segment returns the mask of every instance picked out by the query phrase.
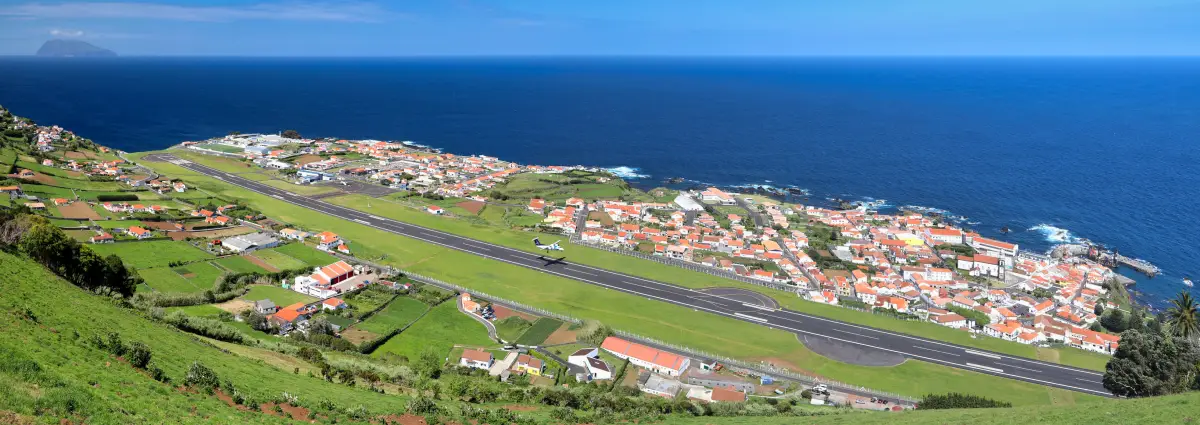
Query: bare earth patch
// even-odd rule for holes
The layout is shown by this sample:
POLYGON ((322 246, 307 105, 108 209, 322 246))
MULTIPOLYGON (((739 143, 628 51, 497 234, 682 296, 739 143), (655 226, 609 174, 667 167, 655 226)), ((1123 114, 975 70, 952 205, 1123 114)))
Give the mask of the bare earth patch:
POLYGON ((67 205, 58 207, 61 216, 65 218, 82 219, 88 219, 97 220, 101 219, 98 213, 89 206, 86 202, 77 201, 67 205))
POLYGON ((351 328, 342 331, 340 335, 343 339, 356 345, 372 340, 378 337, 376 334, 363 330, 351 327, 351 328))
POLYGON ((33 180, 43 184, 52 185, 57 185, 57 180, 52 176, 48 175, 38 172, 34 171, 33 177, 29 180, 33 180))
POLYGON ((570 343, 577 341, 577 336, 575 331, 569 329, 570 325, 565 323, 564 323, 541 344, 544 345, 550 345, 570 343))
POLYGON ((177 230, 174 223, 162 221, 147 221, 142 223, 143 226, 149 228, 156 230, 171 231, 177 230))
POLYGON ((65 158, 74 159, 86 159, 89 157, 85 153, 77 151, 69 151, 64 154, 65 158))
POLYGON ((484 208, 486 204, 482 202, 478 201, 471 200, 458 203, 457 206, 464 209, 472 214, 478 215, 480 211, 484 208))
POLYGON ((390 415, 382 417, 383 423, 390 425, 427 425, 425 421, 422 417, 410 414, 405 414, 403 415, 390 415))
POLYGON ((296 160, 295 163, 299 165, 304 165, 309 163, 316 162, 323 160, 321 156, 310 154, 300 155, 296 160))
POLYGON ((251 302, 240 299, 234 299, 223 303, 214 304, 214 307, 233 313, 238 313, 249 309, 254 306, 251 302))
POLYGON ((513 316, 516 316, 531 322, 537 320, 537 317, 524 313, 510 309, 504 306, 493 304, 493 309, 498 320, 513 316))
POLYGON ((532 406, 518 405, 509 404, 502 407, 511 411, 533 411, 537 409, 532 406))

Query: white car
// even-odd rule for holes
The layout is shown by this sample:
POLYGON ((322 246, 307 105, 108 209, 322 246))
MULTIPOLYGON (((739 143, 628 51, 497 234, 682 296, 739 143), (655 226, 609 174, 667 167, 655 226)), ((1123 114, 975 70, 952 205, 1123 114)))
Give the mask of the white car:
POLYGON ((822 392, 828 392, 828 389, 826 385, 824 384, 820 384, 813 388, 817 391, 822 392))

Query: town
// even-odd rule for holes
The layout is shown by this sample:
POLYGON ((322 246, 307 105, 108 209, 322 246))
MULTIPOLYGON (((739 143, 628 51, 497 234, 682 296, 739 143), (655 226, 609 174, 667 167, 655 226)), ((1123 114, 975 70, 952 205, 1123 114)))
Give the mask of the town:
MULTIPOLYGON (((459 367, 516 386, 608 385, 667 399, 681 397, 703 403, 740 403, 778 396, 801 398, 806 405, 836 405, 868 410, 913 409, 914 398, 817 377, 771 363, 738 360, 611 329, 600 323, 525 305, 516 293, 498 296, 470 289, 468 282, 447 283, 396 267, 380 247, 340 235, 335 227, 300 225, 214 190, 213 185, 179 170, 164 176, 161 163, 95 145, 61 128, 24 125, 19 119, 13 127, 36 135, 36 152, 11 152, 9 180, 0 186, 7 207, 30 210, 97 254, 118 256, 140 276, 133 299, 164 310, 162 319, 182 329, 197 329, 196 321, 212 321, 240 336, 219 337, 242 343, 253 340, 318 346, 335 351, 362 353, 375 361, 408 363, 434 355, 442 368, 459 367)), ((716 188, 638 190, 605 169, 583 166, 522 165, 492 157, 457 155, 406 142, 306 139, 293 135, 234 134, 171 148, 168 164, 196 163, 286 191, 365 211, 382 204, 388 214, 418 214, 425 225, 456 222, 568 239, 567 250, 594 249, 709 274, 800 299, 899 320, 931 322, 976 338, 993 338, 1036 347, 1067 347, 1111 355, 1120 339, 1103 317, 1134 310, 1111 269, 1086 257, 1022 252, 1018 246, 959 228, 939 217, 913 212, 881 213, 866 207, 844 209, 787 203, 760 195, 735 193, 716 188)))

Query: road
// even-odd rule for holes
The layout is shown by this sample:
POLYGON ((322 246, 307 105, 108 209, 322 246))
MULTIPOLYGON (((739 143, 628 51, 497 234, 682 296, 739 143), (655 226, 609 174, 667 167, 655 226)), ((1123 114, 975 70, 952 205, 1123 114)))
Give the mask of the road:
POLYGON ((566 261, 546 262, 539 254, 493 244, 373 215, 282 190, 167 154, 147 155, 146 160, 168 162, 263 195, 377 229, 483 257, 606 288, 767 327, 793 332, 799 335, 813 335, 847 343, 869 350, 881 350, 932 363, 1058 388, 1111 397, 1101 384, 1102 374, 1098 372, 976 349, 948 343, 844 322, 784 309, 772 309, 657 281, 566 261))

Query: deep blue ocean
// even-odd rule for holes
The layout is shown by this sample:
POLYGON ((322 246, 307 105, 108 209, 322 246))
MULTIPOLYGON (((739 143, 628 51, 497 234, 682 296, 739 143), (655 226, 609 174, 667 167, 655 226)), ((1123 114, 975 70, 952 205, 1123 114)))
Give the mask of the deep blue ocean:
POLYGON ((931 206, 965 218, 964 225, 1041 252, 1064 239, 1087 238, 1160 265, 1165 274, 1136 284, 1141 300, 1159 306, 1182 288, 1182 276, 1200 277, 1200 217, 1196 200, 1200 187, 1200 59, 934 59, 763 59, 503 58, 417 59, 231 59, 129 58, 102 60, 68 60, 0 57, 0 104, 39 122, 59 124, 103 144, 130 151, 149 150, 235 131, 272 132, 293 128, 305 135, 416 141, 456 153, 480 153, 525 163, 626 167, 641 187, 659 186, 667 177, 683 177, 691 184, 791 186, 810 190, 812 203, 832 198, 887 200, 887 204, 931 206), (1002 237, 998 230, 1007 225, 1014 232, 1002 237))

